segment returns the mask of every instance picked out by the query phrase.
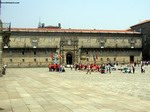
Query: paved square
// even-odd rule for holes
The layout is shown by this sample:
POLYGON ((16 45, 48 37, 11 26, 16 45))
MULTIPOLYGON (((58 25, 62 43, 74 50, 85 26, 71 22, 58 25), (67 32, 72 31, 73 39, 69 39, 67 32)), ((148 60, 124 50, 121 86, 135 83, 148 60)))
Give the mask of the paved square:
POLYGON ((48 72, 48 68, 7 68, 7 74, 0 79, 0 112, 148 112, 150 109, 150 67, 146 67, 146 73, 141 75, 140 71, 140 67, 136 67, 136 74, 124 74, 119 71, 113 71, 112 74, 102 74, 95 72, 91 74, 86 74, 86 72, 72 71, 68 68, 65 73, 48 72))

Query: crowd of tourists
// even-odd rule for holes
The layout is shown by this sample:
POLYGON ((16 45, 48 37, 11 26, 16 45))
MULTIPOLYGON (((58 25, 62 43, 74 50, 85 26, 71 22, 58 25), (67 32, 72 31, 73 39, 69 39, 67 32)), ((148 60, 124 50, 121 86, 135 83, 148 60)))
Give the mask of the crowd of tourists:
MULTIPOLYGON (((91 72, 95 72, 106 73, 111 73, 112 67, 112 66, 113 65, 109 64, 104 65, 106 64, 101 65, 95 64, 83 64, 79 63, 81 64, 70 65, 69 67, 70 67, 72 71, 74 67, 75 71, 78 71, 76 70, 81 71, 87 71, 87 75, 89 72, 91 75, 91 72)), ((55 72, 53 71, 58 72, 65 72, 65 66, 58 64, 49 64, 48 67, 50 72, 55 72)))
POLYGON ((57 72, 65 72, 65 67, 63 65, 57 64, 49 64, 48 67, 50 72, 56 71, 57 72))
POLYGON ((91 72, 99 72, 103 73, 108 72, 106 73, 111 73, 111 69, 112 65, 109 63, 105 65, 105 64, 100 65, 96 64, 83 64, 79 63, 81 64, 75 64, 74 67, 77 72, 77 70, 81 71, 85 71, 86 69, 87 73, 86 71, 87 75, 89 72, 91 75, 91 72))
MULTIPOLYGON (((137 64, 135 63, 127 64, 127 66, 122 66, 120 63, 120 67, 117 63, 112 64, 110 63, 100 65, 98 64, 87 64, 77 63, 73 65, 71 65, 69 66, 72 71, 74 69, 76 71, 86 71, 86 74, 91 74, 93 72, 99 72, 103 74, 104 73, 110 73, 115 70, 119 70, 124 73, 135 73, 137 64)), ((48 67, 50 72, 56 71, 57 72, 65 72, 65 66, 60 64, 49 64, 48 67)), ((141 62, 141 73, 145 73, 145 65, 147 65, 148 67, 149 63, 141 62)), ((139 67, 139 64, 138 65, 139 67)))

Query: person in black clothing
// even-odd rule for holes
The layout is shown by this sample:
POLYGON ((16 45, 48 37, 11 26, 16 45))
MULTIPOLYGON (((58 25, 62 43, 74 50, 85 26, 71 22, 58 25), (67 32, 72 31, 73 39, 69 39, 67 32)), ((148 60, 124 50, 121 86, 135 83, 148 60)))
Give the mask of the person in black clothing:
POLYGON ((135 72, 135 67, 136 66, 132 65, 132 70, 134 74, 135 72))

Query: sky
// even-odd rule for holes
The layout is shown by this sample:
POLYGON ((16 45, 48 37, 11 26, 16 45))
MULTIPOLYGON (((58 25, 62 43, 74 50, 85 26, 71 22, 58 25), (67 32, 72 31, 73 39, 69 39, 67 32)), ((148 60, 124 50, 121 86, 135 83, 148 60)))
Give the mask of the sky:
POLYGON ((128 29, 129 27, 142 21, 150 19, 150 0, 2 0, 2 2, 6 2, 13 1, 20 2, 20 4, 2 4, 1 11, 1 17, 2 21, 6 23, 11 22, 11 27, 18 28, 37 28, 40 20, 41 23, 45 23, 45 25, 50 25, 57 26, 60 22, 62 27, 68 29, 68 28, 77 29, 112 29, 121 30, 128 29))

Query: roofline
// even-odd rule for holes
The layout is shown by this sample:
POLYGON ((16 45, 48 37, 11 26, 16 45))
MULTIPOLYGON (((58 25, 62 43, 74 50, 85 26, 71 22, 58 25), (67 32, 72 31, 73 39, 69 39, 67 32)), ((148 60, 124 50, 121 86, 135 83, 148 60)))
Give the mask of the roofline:
POLYGON ((143 21, 130 27, 130 28, 136 26, 144 24, 150 22, 150 20, 147 20, 143 21))
POLYGON ((90 29, 56 29, 42 28, 11 28, 11 31, 16 32, 51 32, 56 33, 54 32, 63 33, 114 33, 117 34, 115 33, 124 34, 141 34, 141 33, 133 31, 123 30, 104 30, 90 29))

